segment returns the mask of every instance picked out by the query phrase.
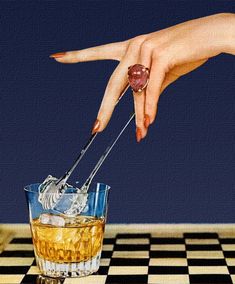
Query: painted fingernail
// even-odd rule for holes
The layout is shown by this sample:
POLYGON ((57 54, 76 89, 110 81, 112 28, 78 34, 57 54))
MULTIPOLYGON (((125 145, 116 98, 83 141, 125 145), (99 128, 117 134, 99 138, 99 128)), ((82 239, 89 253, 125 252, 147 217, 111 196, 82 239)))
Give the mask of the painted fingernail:
POLYGON ((92 130, 92 134, 96 134, 94 133, 98 132, 98 130, 100 126, 100 122, 97 118, 93 126, 92 130))
POLYGON ((148 128, 150 124, 150 119, 149 115, 145 114, 145 117, 144 122, 145 128, 148 128))
POLYGON ((67 52, 60 52, 53 54, 48 57, 52 58, 59 58, 63 57, 66 53, 67 52))
POLYGON ((141 141, 142 137, 141 129, 138 127, 136 129, 136 139, 138 143, 141 141))

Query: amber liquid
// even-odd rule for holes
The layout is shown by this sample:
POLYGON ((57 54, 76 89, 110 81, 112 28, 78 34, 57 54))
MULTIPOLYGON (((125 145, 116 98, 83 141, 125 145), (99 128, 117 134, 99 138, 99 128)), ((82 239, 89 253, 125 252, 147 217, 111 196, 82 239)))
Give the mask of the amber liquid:
POLYGON ((38 219, 34 219, 31 223, 31 227, 35 251, 38 257, 51 261, 61 263, 66 263, 86 261, 97 255, 101 251, 104 231, 104 218, 99 218, 84 216, 79 216, 79 217, 68 219, 64 227, 58 227, 51 225, 41 224, 38 219))

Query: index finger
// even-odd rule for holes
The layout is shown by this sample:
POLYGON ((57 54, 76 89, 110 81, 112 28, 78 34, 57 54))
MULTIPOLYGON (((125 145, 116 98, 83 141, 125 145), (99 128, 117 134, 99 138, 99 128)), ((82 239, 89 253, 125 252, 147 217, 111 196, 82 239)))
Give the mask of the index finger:
POLYGON ((51 55, 50 57, 55 59, 57 62, 64 63, 74 63, 90 61, 101 60, 108 60, 108 59, 121 61, 120 60, 123 56, 125 53, 128 46, 128 41, 122 41, 124 42, 119 42, 102 45, 84 49, 80 50, 63 52, 56 53, 51 55))

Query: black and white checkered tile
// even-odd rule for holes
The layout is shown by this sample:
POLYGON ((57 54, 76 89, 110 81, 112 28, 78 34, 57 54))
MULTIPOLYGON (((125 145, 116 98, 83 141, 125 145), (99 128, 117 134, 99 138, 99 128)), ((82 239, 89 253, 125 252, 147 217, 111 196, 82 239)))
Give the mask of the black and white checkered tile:
POLYGON ((127 284, 131 283, 138 284, 199 284, 218 283, 223 284, 230 283, 235 283, 235 238, 220 237, 217 233, 183 233, 174 237, 168 235, 159 237, 148 234, 118 234, 113 238, 105 238, 103 248, 100 270, 94 275, 82 278, 67 279, 62 281, 51 280, 48 282, 40 276, 34 258, 32 243, 31 238, 15 238, 6 246, 4 251, 0 255, 0 283, 14 284, 41 284, 43 283, 58 284, 127 284))

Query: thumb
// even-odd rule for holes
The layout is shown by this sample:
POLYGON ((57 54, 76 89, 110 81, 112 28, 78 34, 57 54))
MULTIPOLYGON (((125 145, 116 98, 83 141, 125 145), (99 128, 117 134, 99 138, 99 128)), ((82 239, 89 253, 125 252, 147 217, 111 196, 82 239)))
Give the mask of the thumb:
POLYGON ((208 59, 204 59, 202 60, 201 60, 184 64, 176 66, 169 71, 165 76, 165 78, 161 87, 161 93, 172 83, 178 79, 180 77, 196 69, 205 63, 208 59))

